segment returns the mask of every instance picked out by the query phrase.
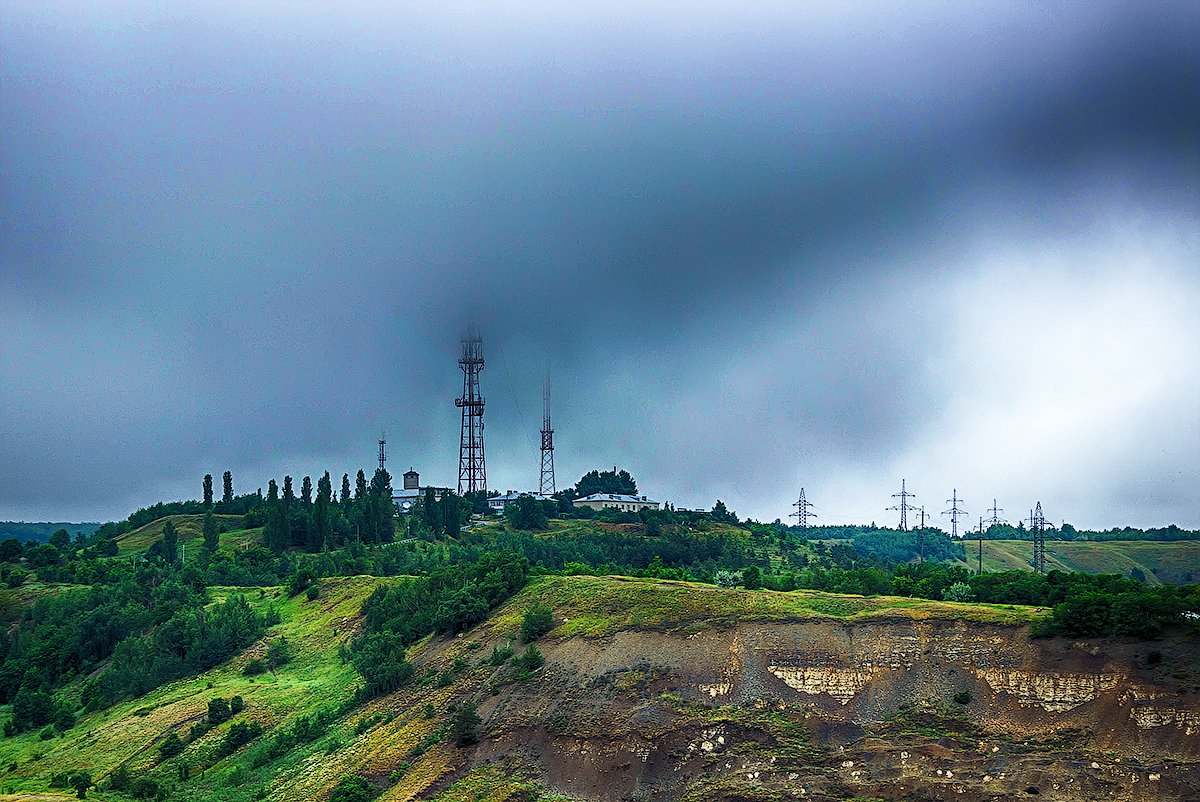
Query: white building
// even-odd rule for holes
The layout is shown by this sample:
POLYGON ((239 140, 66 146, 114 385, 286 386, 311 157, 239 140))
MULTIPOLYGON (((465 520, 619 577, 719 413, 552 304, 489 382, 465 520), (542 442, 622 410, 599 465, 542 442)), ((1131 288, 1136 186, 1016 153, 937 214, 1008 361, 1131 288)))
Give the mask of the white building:
POLYGON ((636 512, 642 509, 649 509, 658 510, 661 506, 661 502, 650 500, 645 496, 639 496, 620 494, 597 493, 574 501, 574 507, 589 507, 596 510, 608 508, 614 508, 619 510, 636 512))
POLYGON ((511 490, 504 494, 489 498, 488 501, 489 506, 492 510, 501 511, 509 504, 516 501, 519 497, 527 495, 537 499, 539 498, 538 494, 532 491, 520 492, 511 490))

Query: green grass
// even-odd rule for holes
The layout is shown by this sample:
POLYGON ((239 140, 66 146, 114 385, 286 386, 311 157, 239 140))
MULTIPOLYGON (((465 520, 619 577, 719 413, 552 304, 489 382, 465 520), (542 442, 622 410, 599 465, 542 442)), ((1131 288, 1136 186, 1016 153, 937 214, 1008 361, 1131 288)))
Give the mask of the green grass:
MULTIPOLYGON (((190 551, 194 542, 197 548, 202 541, 204 515, 174 515, 161 518, 117 537, 119 556, 126 556, 146 550, 161 538, 166 521, 173 521, 178 533, 178 542, 187 546, 190 551)), ((252 530, 240 530, 244 517, 240 515, 213 515, 218 527, 224 525, 226 529, 245 532, 261 532, 261 528, 252 530)), ((222 546, 237 544, 241 543, 230 537, 235 531, 231 531, 220 537, 222 546)))
POLYGON ((538 579, 492 618, 498 631, 517 631, 525 611, 537 599, 554 608, 556 625, 550 637, 602 637, 623 629, 678 630, 730 626, 740 621, 793 621, 831 618, 852 621, 881 618, 930 619, 960 619, 1009 625, 1029 623, 1045 614, 1039 608, 1005 605, 963 604, 897 597, 866 597, 849 594, 829 594, 812 591, 777 592, 719 588, 694 582, 582 576, 558 577, 549 576, 538 579))
MULTIPOLYGON (((1046 541, 1048 568, 1071 572, 1117 574, 1128 577, 1135 567, 1143 571, 1148 585, 1157 586, 1165 583, 1186 584, 1200 582, 1200 541, 1046 541)), ((1032 571, 1032 541, 1003 540, 989 541, 983 542, 983 568, 988 572, 1015 570, 1032 571)), ((967 565, 974 570, 977 558, 977 542, 966 541, 967 565)))

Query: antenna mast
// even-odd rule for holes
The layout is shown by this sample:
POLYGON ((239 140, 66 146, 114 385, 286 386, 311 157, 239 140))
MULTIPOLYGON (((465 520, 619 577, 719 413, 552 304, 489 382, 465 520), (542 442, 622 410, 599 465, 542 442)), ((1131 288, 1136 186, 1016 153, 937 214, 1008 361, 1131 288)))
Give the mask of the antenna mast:
POLYGON ((958 508, 957 504, 963 500, 957 499, 956 493, 956 489, 954 489, 951 500, 947 500, 947 503, 952 503, 952 508, 941 514, 950 516, 952 524, 952 538, 957 538, 957 521, 959 516, 966 514, 966 511, 958 508))
POLYGON ((543 388, 544 411, 543 426, 541 432, 541 468, 539 494, 543 497, 552 497, 556 492, 554 472, 553 447, 553 431, 551 427, 550 410, 550 378, 548 374, 544 379, 543 388))
POLYGON ((464 387, 462 397, 455 400, 455 405, 462 409, 462 419, 458 492, 461 496, 466 492, 486 492, 486 476, 483 435, 483 417, 485 401, 479 390, 479 373, 484 365, 481 336, 472 328, 462 337, 462 356, 459 363, 464 375, 464 387))
POLYGON ((379 447, 379 454, 378 458, 380 471, 384 469, 386 458, 386 432, 381 433, 381 438, 378 443, 379 447))
POLYGON ((902 500, 899 505, 887 508, 888 510, 900 510, 900 520, 899 531, 907 531, 906 512, 909 509, 916 509, 914 506, 907 503, 908 498, 915 498, 915 494, 907 494, 905 487, 905 480, 902 479, 902 491, 898 494, 893 494, 893 497, 898 497, 902 500))
POLYGON ((815 518, 817 514, 807 511, 812 507, 811 502, 806 501, 804 488, 801 488, 799 498, 800 499, 791 506, 798 506, 797 512, 789 514, 789 517, 797 517, 799 526, 803 529, 807 529, 808 525, 807 519, 811 517, 815 518))

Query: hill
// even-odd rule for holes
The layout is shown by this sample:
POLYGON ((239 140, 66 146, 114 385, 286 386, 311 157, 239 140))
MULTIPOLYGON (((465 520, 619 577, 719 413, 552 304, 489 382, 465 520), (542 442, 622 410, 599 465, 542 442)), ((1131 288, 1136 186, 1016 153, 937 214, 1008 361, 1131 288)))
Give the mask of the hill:
MULTIPOLYGON (((285 598, 279 588, 213 588, 213 601, 240 592, 260 611, 273 604, 282 618, 263 638, 218 667, 83 717, 63 736, 43 740, 35 731, 0 740, 0 789, 13 794, 45 793, 54 774, 86 769, 104 787, 118 771, 155 783, 174 799, 324 801, 346 779, 362 778, 386 800, 683 799, 875 798, 978 799, 1037 793, 1068 800, 1125 798, 1138 784, 1154 783, 1156 800, 1188 799, 1200 791, 1200 746, 1187 734, 1200 720, 1200 653, 1186 632, 1164 642, 1030 640, 1028 626, 1046 611, 1013 605, 966 605, 896 597, 726 589, 690 582, 610 576, 546 576, 535 580, 478 625, 460 634, 428 637, 407 650, 416 672, 399 690, 360 705, 346 704, 358 679, 341 650, 363 628, 362 605, 376 586, 404 581, 360 576, 320 579, 318 593, 285 598), (516 637, 527 609, 539 602, 551 607, 552 629, 536 642, 546 665, 532 670, 502 659, 509 648, 519 658, 527 647, 516 637), (193 738, 188 734, 207 717, 210 699, 242 697, 245 711, 193 738), (274 671, 247 677, 245 666, 285 639, 295 657, 274 671), (466 704, 477 706, 479 743, 457 746, 452 727, 466 704), (231 731, 249 721, 263 733, 223 755, 231 731), (173 732, 184 742, 180 754, 163 758, 162 747, 173 732)), ((112 790, 92 790, 89 797, 116 802, 130 797, 112 790)), ((77 695, 83 677, 67 688, 77 695)))
MULTIPOLYGON (((1047 541, 1047 568, 1052 569, 1099 574, 1114 574, 1141 579, 1151 586, 1159 586, 1165 583, 1190 584, 1200 580, 1200 541, 1113 541, 1047 541)), ((983 567, 986 572, 1010 570, 1032 571, 1033 543, 1026 540, 983 540, 983 567)), ((977 542, 964 541, 967 554, 965 565, 972 569, 976 566, 977 542)))

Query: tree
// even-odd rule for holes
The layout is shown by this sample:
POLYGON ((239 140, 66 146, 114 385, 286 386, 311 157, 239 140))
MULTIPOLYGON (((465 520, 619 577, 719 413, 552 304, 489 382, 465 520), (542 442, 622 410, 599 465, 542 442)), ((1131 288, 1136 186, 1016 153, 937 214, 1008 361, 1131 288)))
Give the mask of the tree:
POLYGON ((351 494, 348 474, 343 475, 340 496, 340 503, 344 508, 349 501, 351 494))
POLYGON ((575 487, 576 499, 598 493, 637 495, 637 485, 632 476, 625 469, 618 472, 614 466, 614 470, 601 472, 593 470, 582 477, 575 487))
POLYGON ((367 494, 367 485, 364 472, 361 468, 357 474, 356 480, 355 499, 357 501, 361 501, 365 499, 367 494))
POLYGON ((72 773, 68 781, 69 785, 76 790, 77 799, 87 799, 87 791, 93 784, 90 773, 85 771, 72 773))
POLYGON ((64 529, 59 529, 52 534, 49 539, 49 544, 53 546, 61 552, 65 552, 71 542, 70 534, 64 529))
POLYGON ((177 558, 178 552, 178 534, 173 521, 167 520, 164 525, 162 533, 162 547, 164 556, 168 564, 174 564, 177 558))
POLYGON ((222 698, 218 697, 210 700, 208 704, 208 720, 213 726, 218 725, 229 719, 232 715, 228 702, 222 698))
POLYGON ((530 643, 549 631, 553 628, 553 621, 552 612, 548 606, 539 602, 534 604, 525 614, 521 629, 521 637, 526 643, 530 643))
POLYGON ((960 581, 953 583, 943 591, 942 596, 944 601, 959 602, 968 602, 974 600, 975 595, 970 585, 960 581))
POLYGON ((342 779, 332 792, 329 798, 329 802, 368 802, 373 796, 373 789, 365 778, 356 776, 349 776, 342 779))
POLYGON ((219 546, 219 534, 213 513, 209 511, 205 513, 203 524, 203 530, 204 548, 209 552, 215 554, 219 546))
POLYGON ((312 497, 313 488, 310 476, 305 476, 302 481, 301 498, 306 509, 311 506, 313 502, 312 497))
POLYGON ((318 551, 328 545, 332 539, 331 502, 332 494, 331 480, 328 470, 318 481, 317 497, 313 512, 313 526, 309 529, 310 536, 308 547, 310 551, 318 551))
POLYGON ((211 474, 205 474, 203 481, 203 503, 206 509, 211 508, 213 503, 213 480, 211 474))
POLYGON ((460 705, 455 712, 451 722, 450 733, 458 747, 470 746, 478 741, 477 726, 482 723, 482 719, 478 716, 475 702, 468 701, 460 705))
POLYGON ((182 753, 185 745, 176 732, 172 731, 159 746, 160 752, 162 759, 168 759, 182 753))
POLYGON ((267 501, 267 516, 264 528, 263 540, 266 547, 276 554, 282 553, 287 546, 283 536, 283 511, 282 504, 279 498, 277 484, 273 478, 269 482, 267 501))
POLYGON ((749 590, 756 590, 762 588, 761 570, 756 566, 749 566, 742 571, 743 586, 749 590))
POLYGON ((546 528, 548 523, 547 516, 541 502, 527 494, 520 496, 505 507, 505 515, 514 529, 523 530, 541 530, 546 528))
POLYGON ((226 470, 223 475, 223 491, 222 502, 227 504, 233 501, 233 488, 231 471, 226 470))
POLYGON ((285 475, 282 497, 282 511, 283 509, 282 522, 283 526, 282 533, 283 547, 286 548, 293 545, 291 519, 291 513, 295 506, 295 496, 292 484, 292 477, 285 475))

